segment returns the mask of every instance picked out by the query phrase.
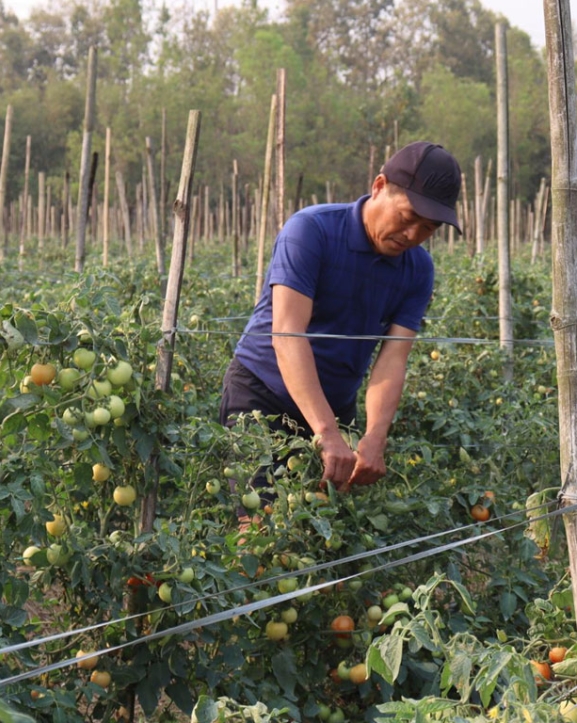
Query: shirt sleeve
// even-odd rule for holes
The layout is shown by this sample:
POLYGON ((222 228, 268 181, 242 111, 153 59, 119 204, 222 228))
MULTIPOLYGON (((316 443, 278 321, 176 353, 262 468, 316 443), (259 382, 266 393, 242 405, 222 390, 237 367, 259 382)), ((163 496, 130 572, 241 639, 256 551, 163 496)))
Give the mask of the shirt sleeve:
POLYGON ((434 266, 431 256, 425 249, 418 247, 414 256, 413 280, 403 302, 391 319, 390 322, 418 332, 421 326, 422 321, 432 297, 434 282, 434 266))
POLYGON ((322 266, 322 233, 317 224, 310 218, 306 216, 295 215, 290 218, 278 235, 273 250, 268 281, 270 286, 278 284, 286 286, 295 290, 312 299, 315 295, 322 266))

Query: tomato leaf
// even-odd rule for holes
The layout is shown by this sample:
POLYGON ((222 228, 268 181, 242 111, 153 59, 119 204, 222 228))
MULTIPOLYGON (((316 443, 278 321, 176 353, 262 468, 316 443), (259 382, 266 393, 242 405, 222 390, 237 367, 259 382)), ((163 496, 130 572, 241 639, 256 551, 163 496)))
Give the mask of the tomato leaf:
POLYGON ((403 638, 395 634, 392 634, 382 637, 378 643, 373 647, 369 649, 369 654, 368 661, 370 669, 374 670, 384 678, 391 686, 398 677, 402 660, 403 646, 403 638))
POLYGON ((506 591, 501 594, 500 599, 500 609, 503 616, 504 620, 510 620, 517 608, 517 604, 518 600, 517 596, 513 593, 506 591))
POLYGON ((294 652, 288 648, 274 655, 271 661, 273 672, 286 697, 290 700, 296 700, 294 690, 297 680, 297 673, 296 662, 294 652))
POLYGON ((219 720, 219 708, 216 702, 212 700, 207 696, 201 694, 192 712, 191 723, 212 723, 219 720))

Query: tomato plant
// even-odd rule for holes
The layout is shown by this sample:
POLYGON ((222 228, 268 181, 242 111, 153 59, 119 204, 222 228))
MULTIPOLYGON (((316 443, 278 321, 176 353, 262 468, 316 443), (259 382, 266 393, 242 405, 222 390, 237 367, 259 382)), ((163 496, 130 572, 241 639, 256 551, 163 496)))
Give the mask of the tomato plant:
MULTIPOLYGON (((231 713, 260 700, 279 711, 278 720, 375 720, 384 706, 405 705, 404 720, 414 714, 426 719, 433 706, 442 721, 480 713, 465 691, 476 690, 484 712, 506 700, 508 711, 559 711, 546 685, 537 688, 529 659, 546 660, 552 647, 572 643, 572 608, 561 554, 546 556, 543 545, 551 530, 503 525, 507 544, 498 536, 416 559, 411 555, 430 545, 413 540, 449 531, 453 541, 472 524, 471 509, 480 504, 499 528, 500 516, 518 510, 516 522, 525 520, 524 497, 558 486, 554 362, 549 346, 518 347, 514 384, 504 379, 499 347, 436 343, 438 355, 417 338, 407 371, 406 389, 390 433, 385 481, 344 495, 321 481, 322 470, 316 441, 270 431, 262 415, 243 415, 231 430, 216 423, 222 377, 253 300, 250 280, 213 277, 219 263, 228 269, 228 251, 204 249, 183 290, 180 319, 196 318, 191 332, 177 335, 169 393, 157 389, 155 379, 162 303, 155 271, 146 263, 68 278, 57 288, 36 275, 34 288, 17 308, 0 288, 0 316, 22 335, 23 345, 0 356, 0 443, 2 447, 0 514, 4 561, 0 574, 2 639, 12 642, 43 635, 41 626, 26 615, 29 603, 39 607, 51 630, 68 631, 89 627, 81 640, 47 644, 47 651, 21 651, 0 660, 0 678, 70 654, 72 665, 7 689, 7 698, 43 723, 54 720, 55 710, 69 723, 123 715, 133 692, 144 716, 171 719, 223 700, 231 713), (91 677, 75 660, 76 649, 100 651, 97 671, 111 676, 80 712, 71 691, 91 677), (38 384, 31 378, 31 365, 49 360, 56 372, 50 383, 38 384), (280 593, 296 595, 290 601, 238 615, 239 605, 272 601, 280 593), (242 505, 257 512, 240 537, 236 513, 242 505), (141 503, 156 494, 152 524, 142 528, 141 503), (230 318, 229 335, 213 333, 217 319, 230 318), (198 624, 182 635, 164 632, 183 623, 198 624), (158 635, 151 642, 134 643, 149 632, 158 635), (218 624, 204 625, 204 617, 220 615, 218 624)), ((484 258, 482 273, 465 253, 457 259, 438 259, 439 281, 428 315, 426 336, 498 338, 495 260, 484 258)), ((539 339, 548 289, 533 266, 516 267, 516 336, 539 339)), ((342 430, 353 446, 359 442, 358 429, 342 430)), ((362 429, 365 412, 361 401, 357 415, 362 429)))

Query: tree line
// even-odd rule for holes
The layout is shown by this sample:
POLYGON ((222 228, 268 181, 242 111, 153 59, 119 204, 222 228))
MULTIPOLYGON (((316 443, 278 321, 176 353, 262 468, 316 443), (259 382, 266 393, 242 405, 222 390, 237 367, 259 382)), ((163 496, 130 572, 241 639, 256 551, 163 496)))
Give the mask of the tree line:
MULTIPOLYGON (((57 199, 69 177, 72 196, 77 190, 89 47, 99 50, 94 151, 103 159, 106 129, 112 129, 112 166, 123 175, 131 203, 146 171, 145 139, 150 138, 157 153, 164 122, 167 155, 164 169, 168 203, 176 191, 189 109, 200 109, 203 119, 194 183, 212 190, 213 204, 229 186, 234 163, 241 182, 257 185, 262 174, 270 100, 279 67, 286 69, 286 194, 325 200, 328 187, 334 200, 352 200, 365 191, 389 151, 414 139, 425 138, 441 143, 455 154, 470 179, 478 156, 487 164, 496 154, 494 28, 497 17, 477 0, 307 0, 286 0, 284 16, 273 20, 256 0, 245 0, 240 8, 225 7, 212 14, 186 5, 169 9, 165 3, 119 0, 84 3, 68 0, 55 12, 38 8, 23 22, 0 5, 0 132, 9 105, 14 109, 6 201, 14 202, 23 191, 27 135, 31 137, 29 193, 36 194, 39 173, 57 199)), ((546 61, 523 30, 508 28, 512 195, 532 202, 550 165, 546 61)), ((96 173, 102 179, 102 163, 96 173)))

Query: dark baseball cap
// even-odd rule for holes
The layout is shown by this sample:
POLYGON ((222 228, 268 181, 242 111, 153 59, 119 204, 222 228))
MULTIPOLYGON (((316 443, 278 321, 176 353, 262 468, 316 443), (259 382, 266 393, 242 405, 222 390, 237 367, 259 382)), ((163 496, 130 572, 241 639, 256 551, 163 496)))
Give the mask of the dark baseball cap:
POLYGON ((440 223, 447 223, 455 227, 459 233, 462 233, 458 223, 455 208, 461 185, 461 170, 455 158, 440 145, 424 141, 418 141, 409 144, 399 150, 385 163, 380 172, 386 176, 389 181, 404 189, 416 213, 425 218, 440 223))

